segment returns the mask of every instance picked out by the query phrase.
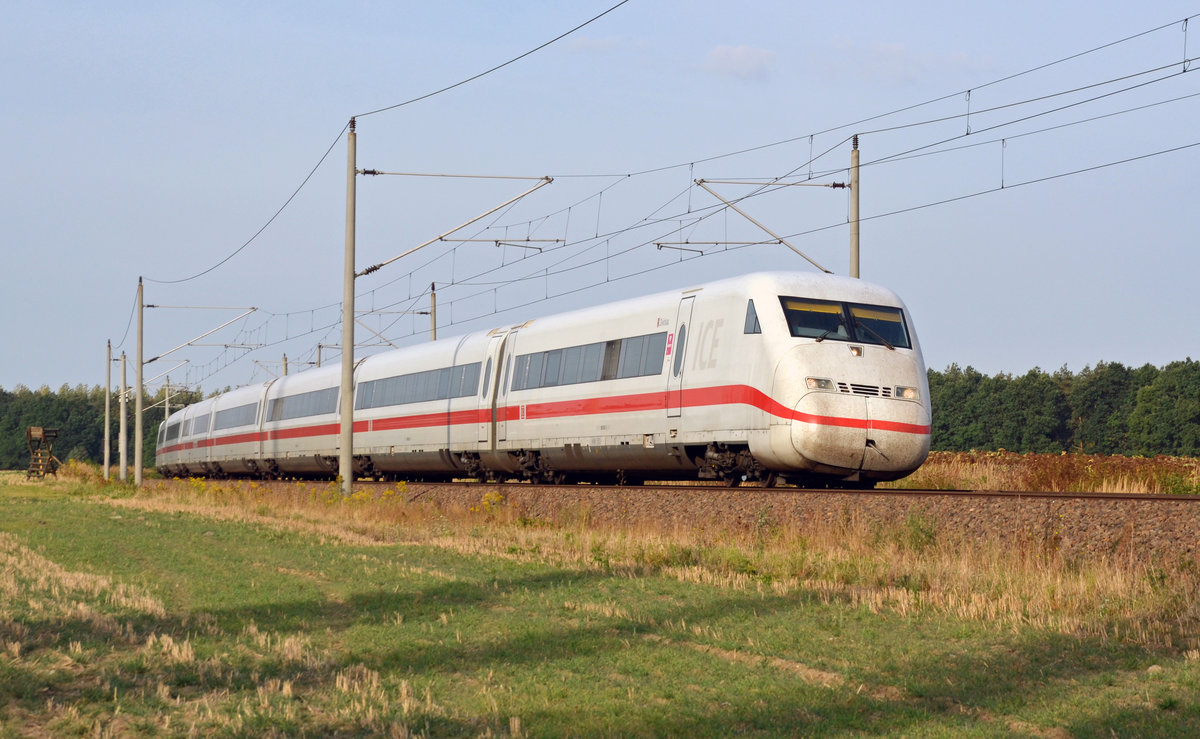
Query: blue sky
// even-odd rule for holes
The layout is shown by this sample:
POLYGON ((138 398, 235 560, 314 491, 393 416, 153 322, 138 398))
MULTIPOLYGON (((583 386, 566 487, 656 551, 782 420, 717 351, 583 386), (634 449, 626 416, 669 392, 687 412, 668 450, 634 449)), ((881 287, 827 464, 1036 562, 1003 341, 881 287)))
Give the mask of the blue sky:
MULTIPOLYGON (((360 342, 402 345, 427 340, 428 285, 436 283, 440 337, 748 271, 813 268, 783 245, 732 245, 766 236, 692 182, 697 178, 845 182, 852 134, 861 135, 862 277, 895 289, 909 303, 929 366, 970 365, 986 373, 1083 368, 1106 360, 1141 366, 1200 356, 1196 174, 1200 165, 1200 85, 1193 58, 1200 50, 1200 2, 950 4, 630 1, 581 30, 490 75, 416 103, 363 115, 453 85, 534 48, 609 8, 614 2, 280 3, 40 3, 11 0, 0 9, 0 134, 2 255, 0 388, 103 384, 105 341, 132 355, 136 348, 130 319, 138 276, 146 277, 146 303, 165 306, 145 312, 146 356, 159 355, 238 315, 240 305, 260 310, 146 368, 209 391, 271 378, 287 353, 293 372, 338 343, 345 217, 346 122, 357 115, 358 167, 394 172, 554 177, 554 183, 454 235, 483 241, 438 242, 359 281, 360 342), (654 248, 656 241, 720 241, 696 252, 654 248)), ((358 178, 358 264, 362 269, 432 238, 529 188, 531 181, 382 176, 358 178)), ((756 219, 837 274, 848 270, 848 199, 844 189, 712 185, 756 219)))

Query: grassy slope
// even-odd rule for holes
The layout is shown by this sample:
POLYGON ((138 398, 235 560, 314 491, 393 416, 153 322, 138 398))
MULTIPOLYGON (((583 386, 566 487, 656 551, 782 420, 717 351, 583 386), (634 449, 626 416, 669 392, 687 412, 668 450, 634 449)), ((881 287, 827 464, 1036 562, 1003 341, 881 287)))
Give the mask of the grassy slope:
POLYGON ((570 735, 889 734, 1200 735, 1200 661, 1130 646, 921 613, 876 613, 799 589, 780 596, 769 587, 739 588, 694 583, 662 574, 634 575, 522 557, 482 557, 428 545, 359 544, 284 527, 112 506, 96 495, 45 494, 42 487, 0 487, 0 734, 143 733, 311 734, 570 735))

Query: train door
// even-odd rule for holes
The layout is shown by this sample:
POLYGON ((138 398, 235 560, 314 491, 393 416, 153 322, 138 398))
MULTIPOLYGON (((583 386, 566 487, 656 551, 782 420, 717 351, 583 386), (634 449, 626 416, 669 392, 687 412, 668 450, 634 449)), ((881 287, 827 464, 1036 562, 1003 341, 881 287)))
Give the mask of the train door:
POLYGON ((667 417, 677 417, 681 416, 684 362, 688 335, 690 328, 694 296, 688 296, 681 299, 677 313, 676 326, 669 358, 670 362, 667 395, 667 417))
POLYGON ((500 383, 502 353, 506 337, 505 333, 499 333, 491 337, 485 357, 485 364, 483 372, 483 388, 478 400, 478 419, 477 440, 482 443, 490 443, 493 437, 492 431, 495 423, 495 399, 500 383))
POLYGON ((265 430, 265 426, 268 420, 267 416, 269 407, 268 399, 273 384, 279 379, 277 377, 265 383, 259 404, 258 431, 258 447, 256 460, 260 461, 274 457, 277 450, 278 441, 269 444, 265 430))
POLYGON ((500 361, 499 372, 500 382, 493 397, 492 412, 495 428, 495 441, 506 441, 507 419, 507 396, 511 379, 515 350, 516 330, 507 335, 501 345, 499 353, 500 361))

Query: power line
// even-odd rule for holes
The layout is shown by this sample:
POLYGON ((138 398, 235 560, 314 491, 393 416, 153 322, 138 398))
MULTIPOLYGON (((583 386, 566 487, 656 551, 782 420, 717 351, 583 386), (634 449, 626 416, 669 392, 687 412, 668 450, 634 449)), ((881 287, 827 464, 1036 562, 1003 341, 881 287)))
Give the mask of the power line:
MULTIPOLYGON (((1187 22, 1198 14, 1162 25, 1046 63, 960 91, 816 132, 699 159, 685 163, 663 166, 620 175, 558 175, 562 177, 630 177, 656 173, 686 166, 716 161, 783 145, 882 119, 999 84, 1092 54, 1183 23, 1186 29, 1187 22)), ((358 118, 395 109, 427 99, 467 84, 508 66, 555 43, 611 13, 630 0, 622 0, 603 12, 550 40, 496 66, 453 84, 408 100, 361 114, 358 118)), ((176 279, 159 279, 147 277, 148 281, 160 284, 177 284, 194 280, 215 270, 243 251, 261 235, 291 203, 328 157, 349 126, 347 122, 310 172, 268 221, 237 249, 210 267, 187 277, 176 279)), ((873 131, 880 132, 922 125, 972 115, 966 113, 957 115, 873 131)), ((1034 98, 975 112, 975 116, 1007 107, 1035 102, 1044 98, 1034 98)), ((1182 71, 1187 71, 1189 62, 1195 59, 1186 59, 1186 45, 1182 71)), ((1055 95, 1069 94, 1078 90, 1060 92, 1055 95)), ((810 159, 808 165, 822 157, 818 156, 810 159)), ((1107 84, 1124 78, 1118 78, 1101 84, 1107 84)), ((1148 70, 1137 74, 1145 74, 1155 70, 1148 70)), ((823 153, 829 153, 836 145, 823 153)))
POLYGON ((477 74, 450 85, 405 101, 360 114, 355 117, 363 117, 392 110, 436 96, 472 82, 506 67, 551 45, 585 27, 614 11, 630 0, 622 0, 601 13, 552 39, 509 60, 477 74))
POLYGON ((129 331, 132 325, 133 319, 136 314, 137 304, 136 291, 131 306, 130 313, 125 330, 120 341, 113 349, 120 349, 123 345, 129 333, 129 331))
MULTIPOLYGON (((206 269, 187 277, 176 279, 157 279, 146 277, 147 281, 162 284, 177 284, 194 280, 211 272, 226 263, 253 243, 278 217, 287 208, 324 162, 350 126, 348 121, 301 183, 267 221, 248 239, 230 254, 206 269)), ((374 110, 356 116, 363 117, 391 110, 433 97, 481 78, 510 65, 543 49, 602 18, 630 1, 622 0, 601 13, 552 39, 503 63, 448 86, 403 102, 374 110)))
MULTIPOLYGON (((678 164, 665 167, 659 167, 626 174, 556 175, 558 177, 614 177, 618 179, 604 188, 601 193, 637 175, 651 174, 686 166, 691 167, 698 163, 706 163, 795 142, 821 135, 859 125, 870 121, 879 120, 928 105, 950 99, 956 96, 975 91, 1026 75, 1124 43, 1129 41, 1176 25, 1178 21, 1160 26, 1075 54, 1011 75, 974 87, 968 90, 943 96, 913 105, 908 106, 857 121, 803 136, 792 137, 784 140, 752 147, 728 153, 697 160, 684 164, 678 164)), ((498 282, 491 284, 503 286, 511 285, 523 280, 539 277, 548 277, 552 274, 548 270, 565 263, 569 260, 578 258, 590 250, 607 243, 614 237, 630 233, 638 229, 649 227, 665 222, 668 218, 651 219, 654 215, 681 196, 675 195, 635 224, 603 234, 597 232, 595 236, 569 243, 564 243, 562 247, 546 250, 547 253, 561 249, 570 250, 575 249, 576 253, 564 257, 546 268, 539 269, 522 277, 498 282), (590 244, 587 248, 578 252, 578 248, 590 244)), ((530 51, 491 69, 455 84, 437 91, 394 105, 368 112, 361 115, 370 115, 401 107, 433 96, 460 86, 498 70, 553 43, 611 12, 629 0, 624 0, 589 21, 530 51)), ((1087 86, 1017 102, 991 108, 948 117, 941 118, 890 128, 883 128, 876 130, 880 132, 902 128, 909 128, 936 123, 973 114, 977 116, 989 112, 1048 99, 1115 82, 1166 68, 1165 66, 1155 69, 1115 78, 1102 83, 1087 86)), ((1096 100, 1101 98, 1119 94, 1126 91, 1174 77, 1180 73, 1169 75, 1144 83, 1068 105, 1022 118, 1009 121, 981 130, 985 131, 1012 125, 1036 116, 1045 115, 1096 100)), ((337 138, 325 153, 318 164, 300 186, 267 224, 239 249, 211 268, 188 279, 193 279, 209 272, 227 261, 239 252, 246 248, 282 211, 305 185, 319 166, 329 154, 347 128, 343 127, 337 138)), ((1050 180, 1091 171, 1139 159, 1187 149, 1198 144, 1185 146, 1118 162, 1113 162, 1035 180, 1007 185, 1007 188, 1011 188, 1050 180)), ((862 220, 869 220, 919 209, 927 208, 977 196, 1006 188, 1003 186, 934 203, 930 203, 899 211, 867 217, 862 220)), ((570 271, 594 265, 602 261, 620 257, 644 246, 648 242, 644 242, 611 254, 606 254, 603 260, 595 259, 567 269, 553 271, 553 275, 565 274, 570 271)), ((908 156, 917 151, 946 143, 963 137, 959 136, 905 152, 889 156, 871 163, 879 163, 908 156)), ((565 212, 569 214, 571 209, 599 196, 599 192, 581 200, 572 205, 540 218, 523 222, 527 225, 539 220, 543 222, 553 216, 565 212)), ((459 285, 480 284, 470 282, 478 277, 498 271, 514 264, 514 262, 484 271, 465 280, 460 280, 450 283, 459 285)), ((810 156, 810 159, 792 170, 793 173, 830 153, 844 142, 844 140, 816 156, 810 156)), ((697 222, 708 218, 725 209, 715 205, 702 210, 708 211, 706 215, 701 216, 697 222)), ((837 224, 816 229, 800 232, 791 236, 799 236, 841 226, 845 224, 837 224)), ((757 190, 739 199, 743 199, 772 190, 769 186, 762 186, 757 190)), ((622 279, 656 269, 665 268, 670 265, 663 265, 615 279, 622 279)), ((1053 127, 1058 128, 1074 125, 1097 119, 1093 118, 1053 127)), ((1185 50, 1183 64, 1184 72, 1192 60, 1187 58, 1185 40, 1185 50)), ((486 291, 459 299, 464 300, 484 295, 486 291)), ((425 264, 430 264, 434 261, 445 258, 446 254, 445 253, 425 264)), ((387 283, 380 287, 385 287, 403 278, 401 277, 387 283)), ((415 302, 420 296, 410 297, 409 302, 415 302)), ((1031 135, 1036 131, 1017 135, 1022 136, 1031 135)), ((563 295, 579 291, 574 290, 554 296, 563 295)), ((541 301, 539 299, 522 305, 528 305, 541 301)), ((462 321, 452 321, 447 325, 454 325, 462 321)), ((510 310, 514 308, 523 306, 512 306, 503 310, 510 310)), ((516 226, 522 224, 510 224, 504 228, 516 226)), ((690 192, 691 188, 684 189, 684 193, 690 192)), ((449 301, 450 306, 458 301, 449 301)), ((177 280, 169 282, 181 282, 186 280, 177 280)), ((293 338, 297 338, 307 334, 301 334, 293 338)), ((488 229, 496 226, 494 222, 488 229)), ((693 213, 689 205, 688 212, 693 213)), ((940 152, 929 152, 930 155, 940 152)), ((152 280, 159 283, 165 281, 152 280)), ((375 288, 371 293, 381 288, 375 288)), ((792 176, 790 173, 784 177, 792 176)), ((1049 128, 1043 130, 1053 130, 1049 128)))
POLYGON ((260 236, 278 217, 290 204, 307 184, 329 155, 349 126, 348 121, 334 140, 300 184, 267 221, 264 225, 239 247, 231 253, 205 270, 184 278, 168 280, 145 277, 147 281, 159 284, 177 284, 190 281, 210 273, 230 260, 244 250, 260 236))

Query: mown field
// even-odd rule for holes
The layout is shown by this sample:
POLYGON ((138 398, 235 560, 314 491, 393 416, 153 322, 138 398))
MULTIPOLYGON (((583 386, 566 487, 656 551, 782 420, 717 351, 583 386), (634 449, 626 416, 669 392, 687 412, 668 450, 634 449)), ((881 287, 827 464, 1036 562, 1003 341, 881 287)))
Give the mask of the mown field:
POLYGON ((917 520, 885 522, 842 518, 799 531, 764 523, 746 530, 667 530, 640 525, 597 527, 583 510, 552 520, 524 517, 493 491, 462 510, 415 499, 402 484, 339 496, 334 486, 313 483, 270 489, 252 482, 148 481, 141 491, 100 482, 94 469, 74 465, 55 481, 26 483, 20 474, 5 477, 0 497, 0 736, 363 736, 898 735, 921 736, 1200 736, 1200 574, 1195 561, 1134 565, 1125 561, 1066 561, 1038 552, 946 537, 917 520))

